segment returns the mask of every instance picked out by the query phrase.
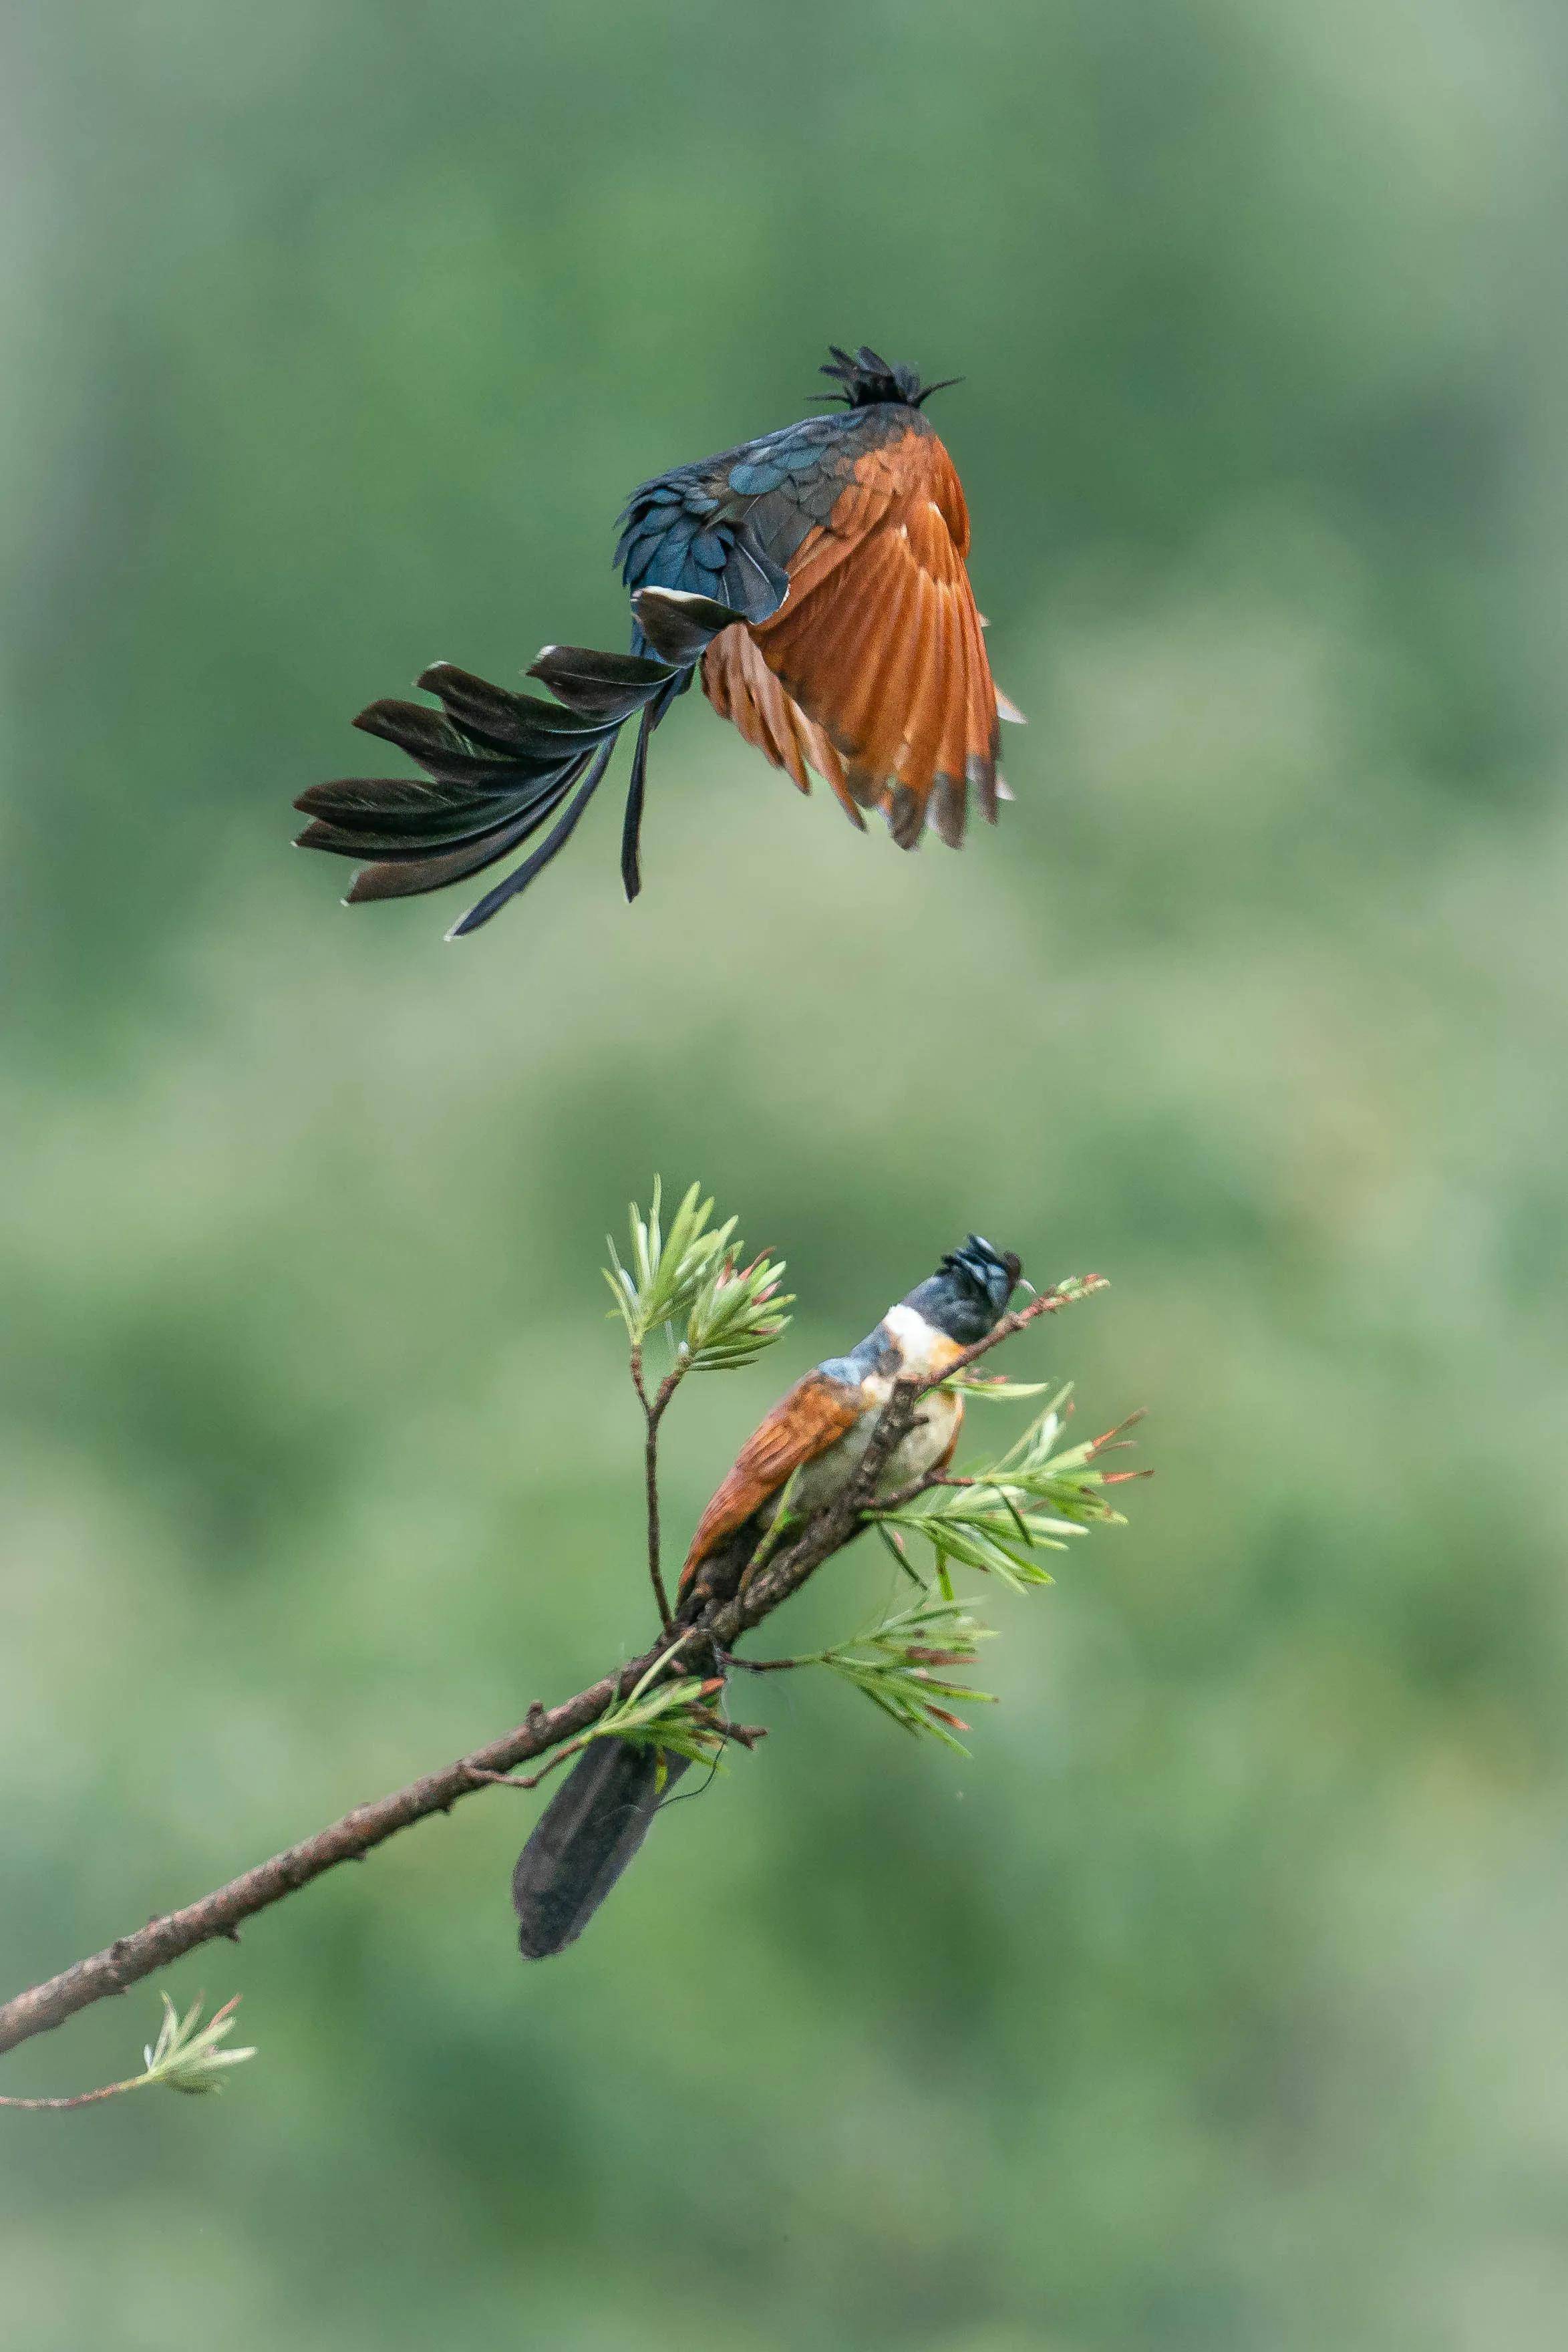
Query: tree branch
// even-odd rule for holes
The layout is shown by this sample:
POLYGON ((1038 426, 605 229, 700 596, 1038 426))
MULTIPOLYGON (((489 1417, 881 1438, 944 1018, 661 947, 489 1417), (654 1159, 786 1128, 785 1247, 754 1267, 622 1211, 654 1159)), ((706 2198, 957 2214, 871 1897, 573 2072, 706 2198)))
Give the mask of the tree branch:
MULTIPOLYGON (((126 1989, 204 1943, 222 1937, 238 1941, 239 1925, 344 1862, 361 1859, 386 1840, 569 1740, 578 1738, 667 1656, 671 1646, 668 1631, 653 1648, 551 1709, 535 1703, 522 1726, 380 1800, 357 1806, 340 1819, 183 1908, 162 1916, 0 2006, 0 2053, 54 2028, 87 2006, 126 1989)), ((831 1504, 810 1520, 794 1540, 748 1572, 734 1599, 704 1608, 680 1644, 688 1650, 705 1635, 721 1657, 795 1593, 827 1559, 854 1538, 886 1464, 911 1426, 919 1398, 1038 1318, 1105 1286, 1102 1276, 1091 1276, 1040 1295, 961 1356, 938 1380, 898 1383, 880 1416, 854 1476, 831 1504)), ((655 1517, 650 1528, 654 1589, 663 1602, 655 1517)), ((661 1390, 653 1403, 659 1413, 669 1401, 661 1390)))
POLYGON ((240 1924, 343 1862, 361 1858, 390 1837, 434 1813, 448 1811, 460 1798, 485 1785, 485 1772, 507 1772, 586 1730, 615 1699, 627 1694, 659 1656, 663 1644, 550 1710, 536 1704, 521 1727, 378 1801, 358 1806, 339 1820, 182 1909, 163 1916, 0 2007, 0 2052, 57 2025, 82 2008, 126 1988, 206 1942, 224 1936, 236 1941, 240 1924))

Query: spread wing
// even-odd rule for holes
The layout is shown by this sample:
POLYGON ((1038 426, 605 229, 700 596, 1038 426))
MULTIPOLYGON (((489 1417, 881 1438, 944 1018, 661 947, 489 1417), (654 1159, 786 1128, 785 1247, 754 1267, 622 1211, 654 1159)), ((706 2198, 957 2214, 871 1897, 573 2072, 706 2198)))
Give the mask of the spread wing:
POLYGON ((790 593, 780 611, 755 629, 758 650, 789 695, 830 739, 845 765, 850 792, 861 804, 881 806, 900 845, 915 846, 928 818, 953 846, 962 841, 970 788, 988 819, 996 819, 998 735, 997 698, 967 569, 968 521, 961 488, 943 445, 923 420, 912 417, 907 430, 861 450, 828 519, 802 540, 789 566, 790 593))
POLYGON ((860 1412, 859 1391, 828 1378, 820 1369, 806 1374, 778 1403, 744 1446, 699 1521, 679 1582, 684 1592, 704 1559, 785 1485, 795 1470, 825 1452, 854 1425, 860 1412))
POLYGON ((704 687, 716 708, 804 789, 808 765, 824 775, 846 808, 881 806, 900 845, 915 846, 928 818, 953 845, 962 841, 970 787, 991 820, 997 813, 998 700, 966 567, 970 529, 961 487, 945 446, 917 410, 888 402, 805 422, 642 486, 627 507, 618 554, 629 588, 653 586, 707 596, 744 614, 759 665, 736 628, 715 638, 703 661, 704 687))

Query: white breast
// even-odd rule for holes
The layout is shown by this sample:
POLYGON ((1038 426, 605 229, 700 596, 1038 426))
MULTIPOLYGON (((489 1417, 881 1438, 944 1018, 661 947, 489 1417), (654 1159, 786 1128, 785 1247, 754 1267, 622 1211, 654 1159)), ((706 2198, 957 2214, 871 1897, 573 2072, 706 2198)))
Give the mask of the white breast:
MULTIPOLYGON (((900 1363, 894 1370, 871 1375, 862 1385, 867 1408, 846 1435, 801 1472, 795 1491, 795 1508, 809 1512, 822 1507, 852 1474, 870 1438, 879 1408, 888 1401, 896 1377, 922 1380, 937 1377, 962 1351, 957 1343, 928 1323, 917 1311, 902 1303, 889 1309, 880 1328, 899 1349, 900 1363)), ((885 1466, 877 1491, 885 1493, 912 1483, 937 1463, 951 1444, 962 1417, 963 1401, 958 1394, 935 1389, 918 1401, 912 1427, 885 1466)))

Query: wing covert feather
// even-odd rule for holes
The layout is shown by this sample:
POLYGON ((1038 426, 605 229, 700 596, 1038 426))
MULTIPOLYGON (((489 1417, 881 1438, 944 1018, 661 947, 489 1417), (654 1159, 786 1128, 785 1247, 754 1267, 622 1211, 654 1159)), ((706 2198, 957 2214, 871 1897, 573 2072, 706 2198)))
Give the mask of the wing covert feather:
POLYGON ((852 1427, 861 1412, 857 1393, 815 1370, 806 1374, 777 1404, 742 1448, 733 1466, 706 1508, 697 1527, 679 1580, 683 1593, 705 1558, 785 1485, 795 1470, 823 1453, 852 1427))

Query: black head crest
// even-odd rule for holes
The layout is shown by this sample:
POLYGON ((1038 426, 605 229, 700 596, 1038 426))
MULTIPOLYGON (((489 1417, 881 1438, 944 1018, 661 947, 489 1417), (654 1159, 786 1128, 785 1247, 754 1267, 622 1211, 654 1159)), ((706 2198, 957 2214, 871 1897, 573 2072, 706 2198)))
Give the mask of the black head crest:
POLYGON ((850 407, 893 403, 917 407, 935 392, 963 380, 946 379, 923 387, 917 371, 905 365, 888 362, 864 344, 852 355, 840 347, 831 345, 831 363, 823 365, 819 372, 837 380, 842 388, 834 394, 816 396, 826 401, 841 400, 850 407))
POLYGON ((909 1294, 905 1303, 915 1307, 925 1319, 963 1345, 969 1345, 988 1335, 1006 1310, 1013 1290, 1022 1277, 1020 1262, 1015 1254, 999 1252, 979 1235, 971 1234, 940 1262, 937 1271, 909 1294))
POLYGON ((942 1258, 939 1271, 967 1281, 992 1296, 999 1295, 1003 1304, 1021 1277, 1021 1260, 1012 1252, 999 1252, 979 1234, 970 1233, 957 1250, 942 1258))

